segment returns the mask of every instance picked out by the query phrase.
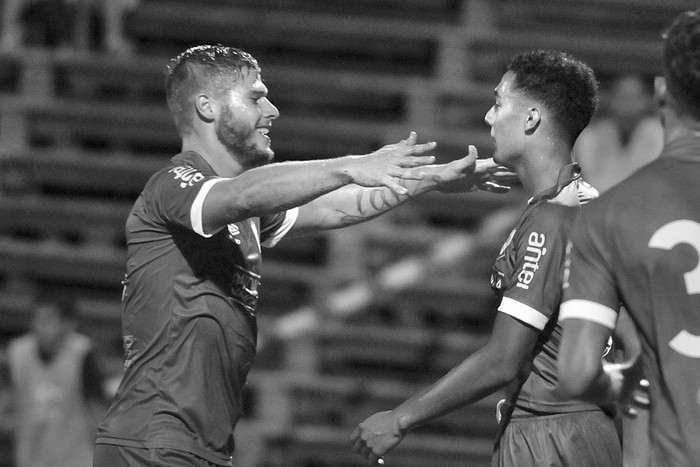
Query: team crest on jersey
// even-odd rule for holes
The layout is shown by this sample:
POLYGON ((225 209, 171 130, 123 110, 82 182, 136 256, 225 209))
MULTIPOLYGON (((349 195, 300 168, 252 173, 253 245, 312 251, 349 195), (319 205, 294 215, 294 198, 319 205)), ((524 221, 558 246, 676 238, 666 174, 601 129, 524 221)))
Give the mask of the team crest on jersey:
POLYGON ((229 239, 233 240, 236 244, 240 245, 241 243, 241 239, 239 238, 240 234, 240 228, 235 224, 228 224, 227 227, 229 234, 229 239))
POLYGON ((181 166, 170 169, 168 173, 174 173, 174 180, 182 180, 179 187, 183 188, 190 187, 204 179, 204 175, 196 169, 192 167, 188 166, 181 166))

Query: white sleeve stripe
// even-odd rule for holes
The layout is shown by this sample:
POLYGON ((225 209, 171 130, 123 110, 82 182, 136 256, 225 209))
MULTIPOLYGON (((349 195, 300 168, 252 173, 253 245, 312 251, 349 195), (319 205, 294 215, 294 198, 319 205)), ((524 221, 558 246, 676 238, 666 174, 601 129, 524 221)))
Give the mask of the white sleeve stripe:
POLYGON ((505 313, 536 328, 536 329, 543 330, 548 322, 548 317, 537 310, 516 300, 504 296, 499 306, 498 311, 505 313))
POLYGON ((220 178, 216 178, 208 180, 203 184, 195 198, 190 209, 190 220, 193 230, 202 237, 208 238, 217 232, 213 232, 208 234, 203 231, 203 224, 202 217, 204 200, 211 189, 214 185, 224 179, 220 178))
POLYGON ((580 319, 595 322, 610 329, 614 329, 616 325, 617 315, 616 311, 604 305, 592 301, 581 299, 573 299, 563 302, 560 308, 559 321, 567 319, 580 319))
POLYGON ((298 217, 299 212, 299 208, 295 207, 290 209, 286 211, 284 220, 277 230, 267 239, 262 244, 263 246, 268 247, 272 247, 276 245, 289 231, 295 223, 298 217))

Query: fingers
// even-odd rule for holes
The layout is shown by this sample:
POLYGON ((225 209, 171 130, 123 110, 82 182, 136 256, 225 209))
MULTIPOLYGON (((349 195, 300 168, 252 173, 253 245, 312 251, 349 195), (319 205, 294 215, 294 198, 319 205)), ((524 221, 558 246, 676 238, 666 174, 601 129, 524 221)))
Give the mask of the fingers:
POLYGON ((462 158, 454 162, 461 164, 462 168, 473 166, 476 168, 476 166, 478 159, 478 153, 476 147, 470 144, 468 154, 462 158))
POLYGON ((414 157, 406 158, 402 159, 398 164, 399 166, 404 167, 417 167, 431 164, 435 162, 435 156, 412 156, 414 157))
POLYGON ((480 190, 485 191, 492 193, 499 194, 504 194, 510 192, 510 187, 506 185, 501 185, 492 181, 483 182, 479 187, 480 190))
POLYGON ((646 379, 641 379, 639 382, 638 387, 634 390, 632 400, 632 404, 642 408, 648 408, 650 405, 649 392, 648 394, 649 381, 646 379))
POLYGON ((486 159, 481 159, 477 160, 476 165, 476 171, 483 173, 492 173, 501 170, 508 171, 508 169, 502 166, 499 166, 491 157, 486 159))
POLYGON ((359 440, 361 443, 360 434, 360 426, 359 426, 354 429, 354 430, 351 435, 351 443, 353 444, 354 448, 357 447, 357 444, 359 440))
POLYGON ((384 147, 388 148, 391 148, 396 149, 400 147, 413 146, 416 144, 417 139, 417 135, 415 131, 411 131, 408 137, 408 138, 402 140, 397 143, 390 144, 384 147))
POLYGON ((376 464, 379 457, 373 453, 371 448, 367 445, 365 440, 362 439, 361 434, 361 426, 356 427, 351 436, 351 441, 353 445, 353 450, 364 458, 370 460, 371 463, 376 464))
POLYGON ((433 150, 437 146, 436 142, 432 142, 417 144, 414 143, 409 145, 407 155, 415 155, 424 153, 433 150))
POLYGON ((394 178, 388 176, 381 179, 381 184, 388 188, 397 195, 404 195, 408 193, 407 188, 403 186, 396 182, 394 178))
POLYGON ((417 139, 417 135, 416 132, 412 131, 411 131, 408 138, 404 141, 410 146, 416 145, 415 144, 417 139))

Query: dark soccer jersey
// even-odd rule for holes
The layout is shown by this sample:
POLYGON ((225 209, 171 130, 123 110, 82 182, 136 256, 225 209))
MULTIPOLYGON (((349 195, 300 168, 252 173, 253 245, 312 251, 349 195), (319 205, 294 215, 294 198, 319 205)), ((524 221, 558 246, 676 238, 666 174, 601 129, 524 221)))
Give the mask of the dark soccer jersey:
POLYGON ((513 416, 526 416, 530 414, 558 413, 597 409, 593 405, 565 397, 557 387, 557 358, 561 336, 561 328, 557 323, 561 294, 561 285, 566 246, 571 226, 581 204, 598 194, 595 190, 580 179, 578 166, 572 165, 562 168, 557 185, 531 199, 527 207, 501 249, 495 264, 491 280, 492 287, 503 296, 498 309, 541 332, 534 348, 530 367, 522 369, 520 376, 508 389, 509 399, 514 408, 513 416))
POLYGON ((571 264, 561 315, 562 319, 575 318, 591 320, 614 329, 619 304, 623 304, 639 329, 647 359, 647 376, 650 381, 652 461, 655 466, 672 466, 698 465, 700 458, 700 138, 688 138, 674 141, 666 146, 661 157, 639 171, 584 209, 574 228, 572 239, 571 264))
POLYGON ((99 430, 97 442, 155 448, 159 447, 186 450, 219 465, 228 465, 233 451, 233 427, 241 414, 241 390, 255 352, 256 335, 255 308, 260 281, 261 245, 272 246, 288 231, 296 218, 297 209, 261 218, 252 218, 231 224, 217 232, 204 232, 202 228, 202 206, 210 188, 221 180, 201 156, 192 151, 174 156, 170 166, 152 176, 132 209, 126 224, 127 270, 124 282, 122 319, 126 371, 115 400, 99 430))

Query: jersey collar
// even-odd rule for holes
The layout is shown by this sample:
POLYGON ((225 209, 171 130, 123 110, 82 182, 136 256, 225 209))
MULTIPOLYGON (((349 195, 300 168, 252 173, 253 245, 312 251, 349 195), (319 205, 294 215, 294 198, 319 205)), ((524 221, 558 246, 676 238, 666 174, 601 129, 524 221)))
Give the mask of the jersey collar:
POLYGON ((194 167, 202 172, 211 173, 215 173, 213 169, 205 159, 195 151, 185 151, 178 154, 171 158, 171 163, 174 165, 188 165, 194 167))
POLYGON ((554 198, 566 187, 574 181, 581 179, 581 168, 576 162, 565 166, 560 169, 556 185, 539 193, 528 200, 528 204, 532 205, 544 199, 550 199, 554 198))

